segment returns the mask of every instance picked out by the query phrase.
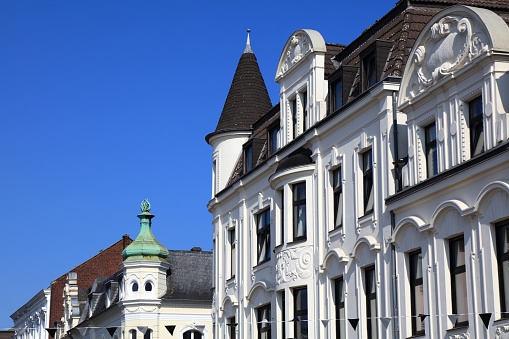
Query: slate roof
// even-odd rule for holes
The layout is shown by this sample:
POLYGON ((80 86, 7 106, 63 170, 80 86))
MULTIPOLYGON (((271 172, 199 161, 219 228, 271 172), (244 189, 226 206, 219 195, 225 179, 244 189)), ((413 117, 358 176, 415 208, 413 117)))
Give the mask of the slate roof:
POLYGON ((167 286, 168 290, 162 299, 203 301, 212 302, 212 275, 213 259, 212 252, 202 251, 184 251, 172 250, 167 259, 170 265, 170 268, 167 277, 167 286))
POLYGON ((272 106, 269 95, 255 56, 249 49, 244 52, 241 56, 230 87, 222 112, 215 131, 205 137, 207 141, 212 136, 218 133, 229 131, 242 130, 247 130, 251 129, 252 124, 267 112, 272 106))

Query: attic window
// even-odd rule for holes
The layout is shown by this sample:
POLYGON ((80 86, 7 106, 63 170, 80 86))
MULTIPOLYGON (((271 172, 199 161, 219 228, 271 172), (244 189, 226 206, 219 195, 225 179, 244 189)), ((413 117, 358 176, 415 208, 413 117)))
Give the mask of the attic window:
POLYGON ((333 105, 333 111, 335 111, 342 107, 343 103, 343 83, 342 79, 338 79, 332 86, 332 91, 333 97, 332 95, 333 105))
POLYGON ((278 149, 278 135, 280 128, 280 122, 279 120, 271 126, 268 130, 268 151, 269 155, 275 154, 278 149))
POLYGON ((252 143, 249 144, 244 146, 244 164, 245 174, 253 169, 253 148, 252 143))
POLYGON ((365 90, 371 87, 376 84, 377 80, 376 63, 375 52, 374 50, 362 58, 362 68, 363 74, 362 78, 363 90, 365 90))

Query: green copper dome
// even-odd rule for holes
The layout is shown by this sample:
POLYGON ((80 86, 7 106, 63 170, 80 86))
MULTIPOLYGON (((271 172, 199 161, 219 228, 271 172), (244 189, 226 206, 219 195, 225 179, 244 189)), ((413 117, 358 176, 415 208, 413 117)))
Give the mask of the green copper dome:
POLYGON ((141 209, 142 213, 137 216, 140 218, 140 231, 137 237, 130 245, 123 250, 122 255, 124 261, 148 260, 153 261, 165 261, 169 253, 167 249, 156 240, 151 230, 151 219, 155 216, 150 213, 150 204, 146 198, 141 204, 141 209))

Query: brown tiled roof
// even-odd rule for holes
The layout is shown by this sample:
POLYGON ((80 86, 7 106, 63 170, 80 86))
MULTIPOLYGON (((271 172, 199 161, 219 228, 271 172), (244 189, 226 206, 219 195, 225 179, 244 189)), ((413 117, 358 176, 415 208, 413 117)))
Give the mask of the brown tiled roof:
POLYGON ((449 6, 459 4, 457 5, 462 5, 480 7, 492 9, 509 9, 509 0, 420 0, 418 1, 411 1, 411 3, 420 4, 444 4, 449 6))
POLYGON ((337 69, 337 64, 331 59, 335 56, 345 48, 347 46, 340 44, 326 43, 325 65, 325 76, 327 77, 331 74, 337 69))
POLYGON ((272 108, 272 106, 265 83, 260 71, 255 55, 251 52, 244 52, 241 56, 218 123, 215 132, 208 135, 206 139, 215 134, 226 131, 243 130, 250 129, 252 124, 272 108))

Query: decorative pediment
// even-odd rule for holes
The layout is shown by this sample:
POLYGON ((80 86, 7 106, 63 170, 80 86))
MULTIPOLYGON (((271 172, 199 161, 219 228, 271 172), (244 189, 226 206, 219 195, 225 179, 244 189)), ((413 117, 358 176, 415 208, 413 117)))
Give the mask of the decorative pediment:
POLYGON ((276 75, 276 81, 296 65, 310 53, 315 52, 326 52, 326 47, 324 39, 319 32, 313 30, 309 30, 299 30, 294 32, 286 43, 280 58, 276 75))
POLYGON ((509 38, 509 29, 503 20, 496 14, 488 10, 464 6, 455 6, 438 13, 427 25, 422 31, 413 48, 406 66, 401 88, 399 101, 400 105, 409 101, 425 92, 443 78, 456 72, 472 62, 478 57, 488 51, 495 49, 507 50, 509 38))

